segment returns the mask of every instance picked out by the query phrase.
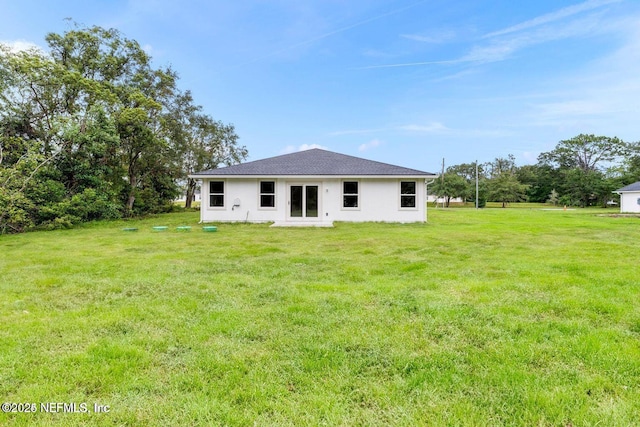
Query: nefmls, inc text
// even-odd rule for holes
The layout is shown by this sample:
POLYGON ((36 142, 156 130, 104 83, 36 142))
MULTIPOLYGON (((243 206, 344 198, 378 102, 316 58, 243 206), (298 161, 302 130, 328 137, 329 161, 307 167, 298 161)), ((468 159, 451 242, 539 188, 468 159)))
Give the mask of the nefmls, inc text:
POLYGON ((99 413, 106 413, 110 412, 110 407, 107 405, 94 404, 93 406, 89 406, 87 403, 75 403, 53 402, 40 403, 40 412, 51 413, 86 413, 90 412, 99 413))

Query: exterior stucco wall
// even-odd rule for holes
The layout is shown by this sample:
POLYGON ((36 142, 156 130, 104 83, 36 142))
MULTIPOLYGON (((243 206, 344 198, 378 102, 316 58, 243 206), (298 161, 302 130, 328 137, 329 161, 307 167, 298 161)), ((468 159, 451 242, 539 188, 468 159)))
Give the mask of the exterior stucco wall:
POLYGON ((625 192, 620 194, 620 202, 621 212, 630 213, 640 213, 640 204, 637 202, 640 198, 640 192, 625 192))
POLYGON ((416 181, 416 208, 400 208, 400 179, 349 179, 337 179, 327 182, 328 193, 325 189, 326 200, 325 205, 333 221, 357 222, 371 221, 394 222, 425 222, 425 207, 426 201, 425 197, 424 179, 402 179, 402 181, 416 181), (342 202, 343 197, 341 184, 345 181, 359 181, 359 205, 357 209, 343 207, 342 202))
POLYGON ((426 218, 426 202, 424 178, 394 178, 390 179, 376 178, 299 178, 221 178, 214 181, 225 181, 224 207, 209 207, 209 179, 204 179, 202 185, 201 222, 289 222, 302 220, 295 218, 289 218, 289 202, 288 198, 289 186, 309 184, 318 185, 319 197, 319 210, 317 219, 309 219, 305 221, 320 222, 342 221, 349 222, 380 221, 385 222, 424 222, 426 218), (275 208, 259 208, 259 182, 264 180, 276 182, 275 208), (416 208, 400 208, 400 181, 416 181, 416 208), (342 203, 343 198, 342 189, 344 180, 359 182, 358 208, 343 208, 342 203))

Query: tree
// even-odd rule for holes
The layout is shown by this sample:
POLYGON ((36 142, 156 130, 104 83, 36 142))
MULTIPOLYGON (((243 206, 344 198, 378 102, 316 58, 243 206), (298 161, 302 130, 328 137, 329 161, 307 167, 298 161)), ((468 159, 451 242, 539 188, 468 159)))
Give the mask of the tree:
POLYGON ((247 149, 238 146, 234 127, 215 120, 202 112, 202 107, 195 105, 189 91, 183 92, 177 87, 178 75, 170 68, 153 68, 149 56, 136 41, 125 38, 116 30, 97 27, 81 28, 77 26, 71 31, 45 36, 50 52, 32 51, 15 53, 0 45, 0 183, 4 184, 0 193, 0 232, 13 232, 35 227, 67 226, 80 221, 161 211, 170 208, 178 190, 178 181, 186 179, 186 174, 201 166, 212 169, 222 163, 231 164, 247 157, 247 149))
POLYGON ((552 174, 558 178, 553 181, 553 187, 558 190, 564 203, 584 207, 597 204, 606 205, 606 201, 611 197, 610 193, 615 187, 615 181, 606 175, 611 166, 629 154, 629 145, 615 137, 598 136, 581 134, 571 139, 560 141, 554 150, 541 154, 538 158, 540 167, 553 168, 552 174))
POLYGON ((444 199, 445 206, 448 207, 451 199, 459 197, 466 201, 475 201, 476 191, 475 192, 476 176, 476 169, 478 173, 479 185, 479 207, 484 207, 487 198, 485 165, 476 165, 475 161, 474 163, 464 163, 448 167, 445 173, 430 186, 430 192, 444 199))
POLYGON ((447 171, 443 176, 435 181, 431 188, 433 192, 439 197, 443 197, 445 200, 445 206, 448 207, 452 198, 460 197, 465 198, 469 191, 468 184, 464 178, 455 173, 447 171))
POLYGON ((492 179, 488 182, 489 190, 489 200, 500 202, 502 203, 502 207, 505 208, 507 203, 516 202, 526 200, 526 191, 528 186, 519 182, 515 174, 508 173, 504 173, 492 179))
POLYGON ((628 145, 629 149, 628 153, 624 160, 623 165, 622 178, 621 182, 622 186, 636 182, 640 180, 640 142, 636 142, 628 145))
POLYGON ((536 165, 526 165, 518 167, 516 171, 516 175, 519 182, 528 186, 526 194, 528 201, 536 203, 544 203, 548 201, 549 195, 553 190, 557 190, 562 188, 562 184, 558 171, 549 165, 538 164, 536 165))
POLYGON ((509 153, 508 158, 497 158, 492 162, 487 165, 490 172, 490 177, 488 183, 488 188, 489 200, 501 202, 504 209, 507 203, 520 201, 526 199, 526 191, 528 186, 519 182, 516 172, 517 168, 515 164, 515 157, 509 153))
POLYGON ((32 201, 25 196, 25 190, 39 170, 51 160, 44 157, 37 146, 29 146, 19 139, 3 134, 0 141, 0 234, 12 232, 20 232, 34 225, 33 215, 35 207, 32 201))
POLYGON ((487 172, 487 176, 491 179, 496 178, 504 174, 510 174, 515 175, 518 169, 515 163, 515 155, 509 154, 506 158, 502 157, 495 158, 493 162, 490 162, 484 165, 484 168, 487 172))
POLYGON ((197 187, 197 182, 187 176, 195 172, 217 168, 220 164, 231 165, 246 159, 248 152, 246 148, 238 145, 238 136, 233 125, 227 125, 203 113, 201 107, 194 105, 191 93, 188 91, 175 99, 167 119, 168 126, 179 151, 181 174, 186 177, 186 184, 184 189, 186 197, 185 207, 190 209, 197 187))
POLYGON ((76 29, 62 35, 50 34, 46 37, 54 60, 69 72, 94 82, 94 90, 86 96, 80 96, 78 89, 65 91, 66 104, 70 112, 85 111, 106 93, 119 136, 119 156, 126 171, 125 189, 122 193, 125 214, 130 215, 134 213, 134 202, 139 201, 138 213, 155 211, 162 206, 168 206, 178 190, 175 182, 179 177, 179 170, 176 166, 174 142, 168 136, 163 115, 168 115, 169 105, 179 94, 176 84, 178 75, 171 69, 152 69, 150 63, 150 58, 136 41, 124 38, 117 30, 95 27, 76 29), (146 200, 141 199, 141 194, 147 194, 146 200))
POLYGON ((598 194, 602 194, 602 185, 604 177, 600 171, 594 170, 585 170, 578 168, 572 168, 563 170, 563 175, 566 188, 564 195, 569 197, 569 204, 585 207, 597 204, 598 194))
POLYGON ((581 134, 571 139, 560 141, 554 150, 540 154, 538 161, 543 164, 555 165, 562 169, 578 168, 585 172, 597 170, 602 167, 602 163, 611 162, 619 159, 625 155, 628 151, 628 145, 621 140, 615 137, 598 136, 581 134))

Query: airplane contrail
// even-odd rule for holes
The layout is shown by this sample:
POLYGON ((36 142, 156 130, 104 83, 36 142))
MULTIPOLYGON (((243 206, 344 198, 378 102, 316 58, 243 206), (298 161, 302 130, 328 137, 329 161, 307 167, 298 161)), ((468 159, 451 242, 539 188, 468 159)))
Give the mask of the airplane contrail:
POLYGON ((343 27, 295 44, 286 47, 267 54, 239 65, 246 65, 260 61, 294 49, 299 47, 304 46, 329 37, 358 27, 369 23, 392 15, 397 14, 429 1, 430 0, 421 0, 411 4, 385 13, 377 16, 360 21, 354 24, 343 27))

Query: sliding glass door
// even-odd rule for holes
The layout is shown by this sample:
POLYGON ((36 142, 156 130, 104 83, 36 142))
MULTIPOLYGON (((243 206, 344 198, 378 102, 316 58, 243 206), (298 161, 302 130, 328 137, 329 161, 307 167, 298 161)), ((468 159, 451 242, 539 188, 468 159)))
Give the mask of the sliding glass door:
POLYGON ((289 185, 289 217, 293 219, 318 218, 319 216, 319 184, 300 184, 298 185, 289 185))

